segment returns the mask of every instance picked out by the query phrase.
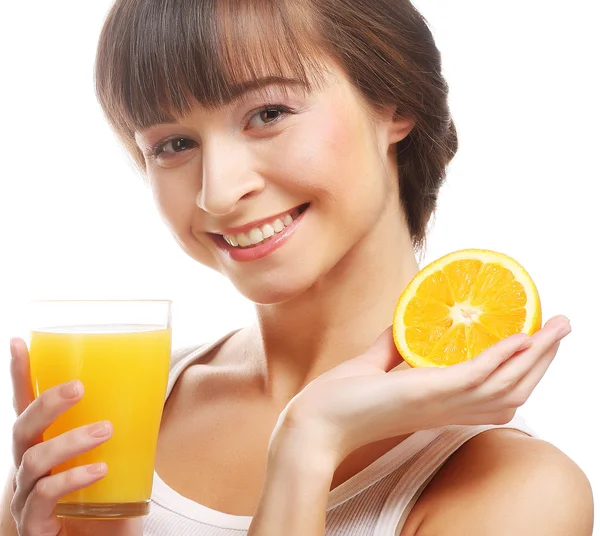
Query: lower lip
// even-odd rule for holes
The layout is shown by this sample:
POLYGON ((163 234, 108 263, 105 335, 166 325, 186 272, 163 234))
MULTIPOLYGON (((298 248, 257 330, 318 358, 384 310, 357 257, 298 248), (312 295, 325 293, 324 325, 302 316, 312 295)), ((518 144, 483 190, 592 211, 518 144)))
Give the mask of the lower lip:
POLYGON ((284 245, 295 231, 306 213, 309 209, 309 207, 296 218, 292 223, 279 233, 274 235, 270 240, 252 247, 245 247, 243 248, 231 246, 221 237, 213 237, 220 247, 229 253, 232 259, 237 261, 244 262, 256 260, 267 256, 284 245))

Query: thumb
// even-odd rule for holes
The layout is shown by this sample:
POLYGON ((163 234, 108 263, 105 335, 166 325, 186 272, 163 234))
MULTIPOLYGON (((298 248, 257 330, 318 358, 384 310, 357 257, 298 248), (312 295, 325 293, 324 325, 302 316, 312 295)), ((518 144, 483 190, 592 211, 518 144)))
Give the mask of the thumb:
POLYGON ((392 326, 389 326, 376 340, 372 346, 363 354, 355 358, 355 360, 372 365, 382 370, 382 372, 388 372, 394 368, 404 363, 402 356, 398 352, 393 339, 393 333, 392 326))
POLYGON ((15 338, 10 340, 11 362, 10 366, 13 389, 13 406, 18 417, 31 403, 35 399, 32 387, 30 373, 30 363, 29 354, 26 343, 21 339, 15 338))

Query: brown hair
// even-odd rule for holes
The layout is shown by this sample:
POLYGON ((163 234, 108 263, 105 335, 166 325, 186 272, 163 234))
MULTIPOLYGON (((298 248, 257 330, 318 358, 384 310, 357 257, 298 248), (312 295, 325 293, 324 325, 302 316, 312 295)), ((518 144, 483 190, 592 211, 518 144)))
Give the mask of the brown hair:
POLYGON ((448 107, 448 88, 441 72, 441 57, 426 22, 408 0, 117 0, 108 15, 99 39, 95 74, 97 95, 109 122, 141 171, 145 171, 145 160, 133 138, 136 131, 153 124, 172 120, 188 111, 195 102, 208 107, 220 106, 236 97, 240 84, 268 76, 278 77, 294 75, 308 91, 322 80, 322 59, 332 58, 345 70, 350 80, 373 107, 395 105, 397 115, 414 119, 415 125, 409 136, 397 144, 401 199, 415 250, 424 247, 427 224, 436 207, 439 189, 445 177, 446 167, 458 149, 456 131, 448 107))

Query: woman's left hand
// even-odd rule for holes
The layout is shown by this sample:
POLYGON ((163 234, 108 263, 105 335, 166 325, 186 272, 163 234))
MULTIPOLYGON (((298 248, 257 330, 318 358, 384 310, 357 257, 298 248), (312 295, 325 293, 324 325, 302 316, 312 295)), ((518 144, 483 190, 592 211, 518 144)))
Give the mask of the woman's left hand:
POLYGON ((566 317, 558 316, 549 320, 544 327, 532 336, 518 334, 500 341, 471 360, 444 368, 411 368, 403 362, 394 345, 391 328, 387 329, 367 352, 336 367, 315 379, 293 398, 282 413, 271 440, 280 434, 298 436, 332 452, 339 463, 356 448, 376 441, 452 424, 475 425, 508 423, 513 417, 517 408, 525 403, 555 357, 561 340, 572 330, 566 317))

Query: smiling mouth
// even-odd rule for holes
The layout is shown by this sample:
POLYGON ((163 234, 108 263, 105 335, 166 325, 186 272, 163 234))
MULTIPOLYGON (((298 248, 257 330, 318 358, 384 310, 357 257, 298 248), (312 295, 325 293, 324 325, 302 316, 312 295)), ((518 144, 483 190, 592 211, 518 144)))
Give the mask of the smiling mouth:
POLYGON ((263 244, 269 241, 285 230, 285 228, 291 225, 308 207, 309 203, 297 207, 267 223, 256 227, 242 233, 220 235, 223 240, 231 247, 243 249, 255 247, 263 244))

